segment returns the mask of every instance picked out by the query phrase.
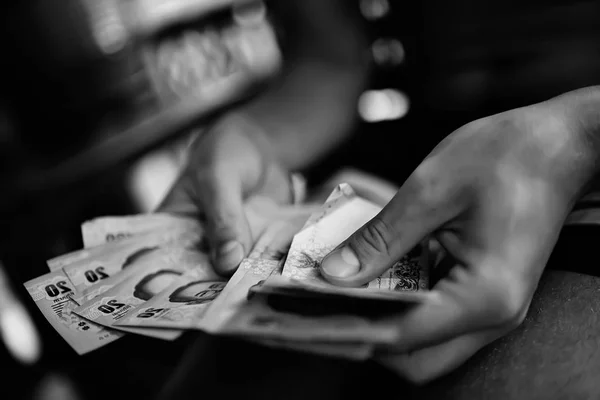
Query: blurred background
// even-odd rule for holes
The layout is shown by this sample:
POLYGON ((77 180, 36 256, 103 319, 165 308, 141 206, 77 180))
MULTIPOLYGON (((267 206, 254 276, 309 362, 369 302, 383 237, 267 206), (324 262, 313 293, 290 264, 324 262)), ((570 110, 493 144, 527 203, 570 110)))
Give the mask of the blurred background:
MULTIPOLYGON (((2 55, 0 65, 0 179, 3 189, 0 198, 0 258, 7 276, 0 280, 27 308, 41 340, 41 359, 31 366, 18 361, 7 342, 0 351, 0 362, 6 382, 13 382, 22 392, 14 398, 101 398, 107 395, 96 382, 126 379, 149 391, 148 373, 139 371, 139 364, 156 365, 156 375, 173 365, 140 350, 131 360, 120 361, 122 372, 112 375, 115 369, 103 350, 78 358, 46 322, 22 288, 22 283, 46 272, 45 259, 80 248, 80 223, 100 215, 134 214, 153 210, 178 174, 186 158, 186 147, 207 123, 229 109, 260 94, 286 63, 286 29, 272 12, 272 1, 192 0, 6 0, 0 6, 2 55)), ((400 184, 440 139, 475 118, 544 100, 569 90, 600 83, 600 4, 594 0, 471 0, 433 1, 351 0, 345 5, 358 15, 369 37, 371 67, 368 84, 356 103, 356 121, 351 138, 325 160, 305 171, 310 186, 319 184, 341 167, 359 168, 400 184)), ((108 347, 126 348, 127 340, 108 347)))

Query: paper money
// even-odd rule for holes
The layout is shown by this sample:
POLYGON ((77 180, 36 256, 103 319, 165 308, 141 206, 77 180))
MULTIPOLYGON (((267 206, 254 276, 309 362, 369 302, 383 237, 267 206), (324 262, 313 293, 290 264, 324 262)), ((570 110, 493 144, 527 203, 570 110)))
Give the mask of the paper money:
POLYGON ((28 292, 48 321, 54 328, 78 354, 84 354, 114 341, 123 336, 123 333, 103 327, 85 320, 72 312, 78 306, 72 299, 76 292, 74 287, 66 275, 60 270, 43 275, 24 284, 28 292))
POLYGON ((206 257, 198 249, 203 248, 201 230, 185 230, 173 229, 171 230, 154 232, 118 242, 109 243, 103 246, 103 251, 99 252, 80 261, 74 262, 63 267, 64 272, 75 286, 78 293, 76 301, 81 302, 93 295, 97 295, 113 286, 132 271, 132 267, 142 260, 147 259, 148 253, 159 254, 156 250, 163 248, 169 248, 173 257, 176 253, 172 252, 177 248, 187 248, 191 250, 194 257, 202 257, 202 261, 196 259, 196 262, 207 264, 206 257), (115 276, 120 274, 120 278, 115 276))
POLYGON ((303 227, 294 237, 281 275, 280 263, 270 263, 264 259, 250 259, 245 261, 209 311, 206 320, 208 330, 247 337, 259 337, 299 342, 306 341, 383 344, 393 344, 400 334, 388 318, 380 318, 383 311, 392 314, 402 312, 410 305, 424 300, 427 294, 428 274, 420 264, 418 255, 405 258, 379 278, 371 282, 364 288, 341 288, 333 286, 320 277, 317 267, 322 258, 378 213, 382 208, 356 196, 348 185, 341 185, 332 194, 324 205, 309 217, 303 227))
POLYGON ((120 327, 124 326, 152 327, 188 329, 197 329, 212 301, 220 294, 227 282, 222 279, 205 279, 192 275, 186 275, 177 279, 166 289, 151 299, 133 309, 126 317, 116 322, 115 326, 120 327))
MULTIPOLYGON (((196 242, 199 247, 207 247, 202 240, 203 236, 203 231, 198 221, 188 219, 186 223, 178 225, 174 224, 161 229, 135 234, 131 237, 117 241, 102 244, 92 247, 79 250, 56 257, 47 261, 47 264, 52 271, 69 266, 76 263, 84 264, 89 260, 100 257, 105 257, 109 254, 117 254, 126 253, 131 249, 147 247, 153 247, 175 242, 187 242, 192 241, 196 242)), ((105 274, 110 274, 116 271, 109 272, 105 267, 104 271, 96 272, 97 277, 103 278, 105 274)), ((104 235, 104 229, 98 234, 93 234, 96 236, 104 235)), ((115 230, 115 236, 121 231, 115 230)), ((136 229, 135 226, 130 229, 136 229)))
MULTIPOLYGON (((223 279, 215 272, 206 255, 196 250, 183 247, 165 247, 146 251, 138 257, 131 267, 110 279, 115 281, 115 286, 97 296, 84 293, 84 303, 79 307, 75 309, 76 313, 85 318, 105 326, 112 326, 119 320, 123 318, 137 306, 151 299, 168 287, 176 280, 184 274, 193 277, 197 280, 212 281, 222 281, 223 279)), ((157 337, 155 333, 151 335, 157 337)))
POLYGON ((378 213, 382 208, 356 196, 348 185, 340 185, 322 206, 307 205, 281 206, 266 198, 258 197, 247 200, 245 209, 255 242, 253 249, 228 282, 214 272, 205 251, 204 233, 198 220, 164 214, 100 218, 86 223, 82 228, 85 244, 95 246, 51 260, 48 265, 64 269, 55 271, 70 284, 69 304, 72 317, 100 330, 113 333, 115 329, 172 340, 184 329, 199 329, 213 334, 238 336, 268 346, 363 360, 370 356, 375 346, 394 344, 400 337, 394 322, 394 315, 427 295, 428 273, 418 262, 418 253, 404 259, 364 288, 341 288, 333 286, 321 278, 317 268, 323 257, 378 213))
POLYGON ((403 292, 392 290, 384 290, 376 288, 353 288, 337 287, 333 288, 328 284, 315 281, 298 280, 278 275, 272 275, 260 285, 255 286, 250 289, 250 294, 260 296, 281 298, 285 296, 323 302, 337 302, 342 303, 351 300, 360 300, 384 307, 386 303, 407 302, 416 303, 424 301, 428 295, 426 291, 416 292, 409 291, 403 292))
POLYGON ((140 235, 145 233, 173 228, 177 228, 181 230, 199 230, 199 225, 197 220, 193 218, 178 216, 166 213, 147 214, 122 216, 101 217, 88 221, 82 224, 81 229, 83 243, 85 248, 92 247, 140 235))
MULTIPOLYGON (((106 327, 110 327, 137 305, 143 303, 143 299, 127 293, 130 288, 135 286, 139 282, 131 277, 114 288, 105 293, 97 300, 75 308, 73 312, 89 321, 106 327)), ((163 330, 159 329, 154 329, 116 328, 123 331, 133 333, 165 340, 173 340, 180 336, 181 331, 177 330, 167 329, 163 330)))
MULTIPOLYGON (((211 298, 217 297, 224 284, 223 282, 198 282, 202 290, 198 291, 194 290, 195 281, 194 277, 182 277, 167 289, 147 302, 142 304, 132 311, 124 318, 115 324, 119 326, 178 327, 176 328, 215 330, 221 329, 209 320, 201 323, 209 306, 211 298), (197 303, 195 297, 184 298, 180 295, 186 292, 195 296, 201 294, 202 300, 197 303)), ((296 209, 294 213, 288 213, 286 218, 281 219, 267 227, 256 243, 250 257, 267 259, 270 266, 262 272, 266 273, 278 264, 286 254, 294 234, 301 228, 315 207, 307 207, 302 211, 296 209)), ((367 343, 295 342, 288 339, 269 339, 249 338, 249 340, 269 347, 292 349, 298 351, 364 361, 370 355, 373 346, 367 343)), ((228 303, 229 307, 236 308, 235 297, 230 294, 233 288, 243 294, 245 285, 236 286, 244 272, 244 268, 232 278, 225 294, 226 299, 216 304, 216 311, 212 313, 218 322, 227 317, 223 313, 223 305, 228 303)), ((251 280, 250 285, 257 281, 251 280)))
MULTIPOLYGON (((305 227, 294 237, 284 266, 282 276, 305 282, 306 286, 314 286, 338 291, 343 290, 326 282, 320 275, 318 267, 325 256, 381 211, 381 207, 356 196, 349 185, 342 184, 333 192, 320 211, 310 217, 305 227)), ((365 285, 365 288, 392 291, 402 293, 427 291, 429 287, 429 272, 427 266, 420 261, 420 256, 413 257, 406 255, 391 268, 379 277, 365 285)))
MULTIPOLYGON (((154 231, 174 228, 183 229, 199 230, 199 222, 197 218, 180 216, 166 213, 148 214, 123 216, 101 217, 85 222, 81 228, 84 245, 86 248, 100 245, 137 236, 154 231)), ((292 206, 280 205, 265 196, 254 196, 246 200, 244 208, 253 237, 259 237, 271 223, 295 217, 308 217, 320 205, 296 205, 292 206)), ((295 175, 292 180, 294 188, 293 193, 294 197, 300 198, 304 196, 304 183, 295 175)))
POLYGON ((96 254, 104 250, 100 247, 95 248, 79 250, 61 255, 48 260, 46 262, 51 272, 59 270, 65 266, 72 263, 88 258, 94 254, 96 254))
POLYGON ((228 322, 237 313, 239 309, 246 301, 248 290, 262 280, 265 279, 279 267, 281 261, 275 260, 245 259, 241 264, 218 297, 214 301, 199 324, 199 328, 210 333, 215 333, 223 331, 228 322))
POLYGON ((294 235, 305 225, 308 218, 314 211, 314 207, 306 207, 287 214, 287 216, 279 215, 277 220, 264 229, 260 237, 256 240, 255 245, 248 258, 242 262, 217 299, 213 302, 201 324, 200 328, 210 332, 219 332, 226 322, 246 300, 247 293, 250 288, 274 273, 280 273, 282 263, 292 241, 294 235))
POLYGON ((282 260, 286 257, 295 234, 302 229, 310 215, 315 209, 314 205, 306 207, 299 207, 292 211, 277 216, 268 226, 263 229, 261 234, 256 240, 253 248, 247 258, 254 259, 282 260))
POLYGON ((364 342, 371 341, 375 343, 389 344, 397 340, 397 331, 389 326, 375 328, 365 319, 359 316, 341 314, 320 316, 304 315, 277 310, 262 300, 248 301, 247 295, 250 289, 272 275, 280 273, 281 263, 275 260, 245 259, 223 291, 208 310, 200 325, 201 329, 213 333, 272 339, 282 339, 291 341, 314 342, 364 342))
POLYGON ((374 325, 367 318, 349 313, 328 314, 324 315, 304 314, 277 309, 266 301, 256 299, 242 304, 233 316, 221 329, 220 334, 240 335, 246 337, 255 337, 310 342, 357 342, 386 345, 392 345, 399 340, 399 332, 392 325, 374 325))

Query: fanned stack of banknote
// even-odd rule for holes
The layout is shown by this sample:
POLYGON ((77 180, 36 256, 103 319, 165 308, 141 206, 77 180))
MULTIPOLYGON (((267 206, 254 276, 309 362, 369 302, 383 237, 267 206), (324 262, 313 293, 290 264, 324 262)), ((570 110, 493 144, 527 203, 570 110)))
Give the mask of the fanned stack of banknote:
POLYGON ((324 257, 380 211, 381 207, 357 196, 349 185, 339 185, 323 205, 301 204, 283 207, 258 196, 244 204, 255 242, 253 249, 231 278, 221 277, 212 267, 201 222, 193 218, 160 213, 95 219, 82 224, 84 249, 48 260, 49 273, 25 283, 26 288, 46 318, 77 353, 83 354, 115 341, 125 335, 143 335, 165 340, 174 340, 186 330, 199 330, 217 335, 237 336, 263 345, 356 359, 367 359, 375 349, 393 344, 398 338, 399 333, 393 321, 395 316, 428 296, 429 274, 417 248, 381 276, 360 288, 344 288, 333 286, 320 277, 318 266, 324 257))

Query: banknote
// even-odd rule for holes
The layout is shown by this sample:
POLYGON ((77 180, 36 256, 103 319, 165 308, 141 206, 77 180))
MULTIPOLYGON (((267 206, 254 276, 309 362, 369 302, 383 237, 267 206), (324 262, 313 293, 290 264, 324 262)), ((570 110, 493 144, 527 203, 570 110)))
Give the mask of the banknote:
POLYGON ((78 354, 84 354, 114 341, 123 336, 122 332, 110 329, 85 320, 72 312, 78 305, 71 299, 76 293, 75 288, 68 278, 62 271, 58 270, 41 276, 25 283, 24 286, 40 310, 51 325, 78 354))
MULTIPOLYGON (((236 299, 240 298, 235 296, 236 292, 244 297, 244 291, 258 281, 249 276, 241 279, 242 283, 239 287, 240 277, 244 277, 249 264, 242 262, 242 266, 227 285, 223 301, 218 302, 212 314, 212 320, 203 321, 209 306, 224 287, 226 282, 198 280, 194 277, 184 276, 180 278, 164 291, 134 309, 124 318, 118 321, 114 326, 139 326, 213 330, 217 332, 220 328, 214 323, 225 319, 226 315, 222 310, 233 309, 237 306, 236 299)), ((258 265, 267 265, 267 268, 254 269, 254 274, 263 277, 278 266, 285 255, 295 233, 302 228, 310 213, 314 211, 314 205, 292 213, 286 212, 286 216, 269 225, 257 240, 254 248, 249 257, 264 261, 253 261, 258 265)), ((298 351, 346 358, 358 360, 366 359, 370 354, 373 346, 367 343, 295 342, 288 339, 273 339, 251 338, 248 340, 270 347, 291 349, 298 351)))
POLYGON ((84 298, 88 299, 92 294, 97 295, 113 286, 130 273, 136 264, 147 261, 149 255, 159 255, 163 257, 170 257, 161 253, 158 249, 167 248, 166 253, 174 257, 186 255, 190 257, 195 257, 193 262, 199 265, 207 262, 206 257, 202 251, 203 247, 201 230, 186 230, 172 229, 168 230, 153 232, 129 239, 104 245, 102 251, 82 260, 74 262, 63 267, 64 272, 75 286, 78 294, 75 301, 82 302, 84 298), (189 251, 182 252, 175 249, 188 249, 189 251))
POLYGON ((99 246, 96 248, 79 250, 61 255, 53 258, 46 261, 48 267, 51 272, 56 271, 61 269, 65 266, 72 263, 83 260, 92 256, 102 251, 101 246, 99 246))
POLYGON ((216 298, 208 309, 204 317, 199 324, 199 328, 210 333, 217 333, 223 331, 229 321, 237 314, 240 307, 246 302, 249 289, 263 280, 273 273, 277 273, 281 266, 281 260, 257 259, 244 259, 234 274, 218 297, 216 298))
POLYGON ((252 250, 247 258, 255 259, 282 260, 286 257, 295 234, 301 230, 312 213, 317 207, 308 205, 301 207, 295 207, 287 211, 282 212, 267 225, 256 239, 252 250))
POLYGON ((111 326, 124 317, 137 306, 151 299, 171 285, 173 281, 184 275, 193 276, 196 280, 213 281, 220 281, 224 280, 214 270, 206 255, 194 249, 183 247, 171 246, 149 250, 139 255, 131 267, 108 279, 114 282, 114 286, 100 294, 84 292, 81 306, 75 309, 76 313, 85 318, 105 326, 111 326))
POLYGON ((191 274, 187 274, 174 280, 170 286, 149 300, 139 305, 129 312, 126 316, 115 323, 115 327, 157 327, 164 328, 197 329, 208 308, 214 299, 220 294, 227 282, 223 278, 211 279, 199 278, 191 274))
POLYGON ((167 213, 153 213, 134 215, 100 217, 84 222, 81 226, 81 231, 84 248, 92 247, 115 241, 117 241, 149 232, 169 229, 173 227, 183 230, 199 230, 199 225, 197 219, 189 217, 179 216, 167 213))
POLYGON ((428 293, 428 272, 418 251, 412 252, 383 275, 361 288, 338 288, 324 281, 320 276, 317 267, 322 258, 378 213, 382 208, 356 196, 349 185, 340 185, 331 195, 326 203, 310 216, 294 237, 281 272, 281 263, 269 264, 263 259, 250 259, 245 261, 207 314, 211 317, 205 319, 208 329, 220 333, 297 342, 305 341, 379 344, 392 343, 398 338, 397 328, 390 322, 394 318, 381 318, 383 312, 391 314, 404 312, 409 305, 425 300, 428 293))
MULTIPOLYGON (((78 290, 79 296, 77 300, 81 302, 89 300, 114 286, 120 279, 111 277, 126 268, 138 253, 154 248, 156 243, 167 245, 171 243, 186 244, 202 251, 208 251, 199 222, 188 218, 175 217, 171 219, 166 213, 159 216, 151 214, 141 216, 109 217, 97 219, 95 224, 91 224, 86 228, 88 236, 101 238, 116 237, 123 232, 128 232, 133 236, 120 242, 114 242, 81 251, 88 253, 84 259, 72 262, 63 268, 78 290), (159 221, 168 221, 172 226, 171 230, 178 234, 163 241, 161 230, 158 234, 154 231, 142 233, 147 228, 155 225, 159 221)), ((245 203, 246 215, 253 237, 257 238, 250 257, 281 258, 286 254, 294 234, 301 228, 307 218, 317 209, 317 205, 282 206, 265 197, 255 196, 245 203)))
POLYGON ((364 317, 347 314, 323 315, 304 315, 297 313, 277 310, 261 298, 248 301, 248 293, 252 287, 259 284, 270 276, 281 272, 281 260, 245 259, 220 295, 215 300, 200 323, 199 328, 210 333, 279 340, 285 340, 295 342, 309 342, 332 343, 337 342, 390 344, 397 340, 397 330, 391 326, 374 326, 364 317))
MULTIPOLYGON (((171 286, 148 301, 138 306, 122 319, 116 322, 115 327, 148 327, 194 329, 201 327, 201 322, 212 301, 219 295, 226 283, 222 281, 203 281, 191 276, 184 276, 175 281, 171 286)), ((367 343, 351 343, 313 342, 307 343, 306 341, 296 342, 286 339, 278 339, 250 338, 250 341, 269 347, 280 348, 309 353, 356 360, 366 360, 371 354, 373 346, 367 343)))
MULTIPOLYGON (((74 309, 73 312, 80 316, 86 320, 105 327, 110 327, 137 305, 144 302, 145 295, 132 295, 127 293, 132 287, 135 288, 138 282, 135 277, 131 277, 125 280, 119 285, 108 291, 91 303, 87 303, 74 309)), ((122 331, 165 340, 173 340, 180 336, 182 332, 180 330, 168 329, 147 329, 125 328, 117 327, 117 329, 122 331)), ((159 284, 166 284, 171 276, 166 274, 158 278, 163 280, 159 284)))
POLYGON ((273 274, 280 274, 282 265, 294 235, 306 225, 306 221, 317 208, 310 206, 298 207, 292 212, 281 212, 275 221, 271 222, 269 226, 265 228, 255 242, 254 247, 247 258, 242 262, 221 293, 208 310, 199 327, 209 332, 218 332, 226 322, 246 300, 247 295, 250 288, 273 274))
MULTIPOLYGON (((172 228, 198 230, 201 223, 197 218, 166 213, 151 213, 138 215, 100 217, 86 222, 81 226, 84 248, 92 247, 140 235, 158 230, 163 230, 172 228)), ((266 196, 253 196, 246 200, 244 207, 249 226, 253 237, 258 238, 265 229, 275 222, 295 217, 306 218, 317 209, 318 205, 305 204, 289 205, 281 205, 266 196)), ((294 183, 294 196, 304 196, 303 191, 304 184, 296 177, 292 179, 294 183)), ((65 256, 61 257, 68 260, 61 264, 67 264, 70 260, 65 256)), ((72 258, 78 259, 78 254, 73 254, 72 258)), ((84 256, 79 255, 79 259, 84 256)), ((53 261, 54 265, 58 261, 53 261)))
POLYGON ((360 342, 384 345, 392 345, 398 341, 399 333, 395 327, 390 324, 372 324, 370 320, 361 316, 344 312, 323 314, 303 313, 278 308, 263 299, 257 299, 245 302, 239 306, 234 314, 221 329, 220 334, 235 335, 296 341, 315 342, 348 342, 353 343, 360 342))
MULTIPOLYGON (((293 239, 282 273, 284 277, 296 280, 305 281, 306 286, 328 287, 332 290, 342 290, 329 284, 321 277, 318 268, 324 257, 338 246, 352 234, 375 216, 381 211, 381 207, 374 204, 355 195, 351 187, 343 183, 336 188, 321 209, 309 218, 305 227, 293 239)), ((395 291, 399 293, 424 292, 429 289, 429 270, 417 249, 400 260, 381 276, 363 286, 369 289, 395 291)), ((366 294, 374 293, 374 290, 368 290, 366 294)), ((403 296, 409 299, 415 296, 403 296)), ((397 298, 402 299, 402 295, 397 298)))
MULTIPOLYGON (((160 269, 168 269, 184 273, 188 271, 197 272, 202 275, 214 274, 214 270, 207 254, 196 246, 197 242, 192 241, 166 244, 161 247, 145 247, 131 252, 124 261, 120 270, 101 280, 97 284, 83 285, 76 299, 80 304, 90 300, 115 286, 131 275, 137 275, 144 272, 148 273, 160 269)), ((76 287, 80 281, 76 269, 71 278, 76 287)), ((74 267, 68 266, 63 269, 68 276, 74 267)))
MULTIPOLYGON (((48 267, 52 271, 69 266, 76 263, 85 263, 89 260, 99 257, 105 257, 108 253, 120 254, 134 248, 152 247, 174 242, 191 241, 196 242, 198 247, 206 247, 202 228, 199 222, 189 218, 188 223, 180 225, 174 225, 163 228, 141 233, 119 241, 114 241, 107 243, 100 244, 96 246, 82 249, 47 260, 48 267)), ((98 278, 102 278, 107 272, 105 267, 103 271, 101 270, 95 274, 98 278)))
POLYGON ((366 306, 395 308, 393 304, 385 304, 389 303, 406 302, 417 303, 427 300, 429 291, 412 291, 382 290, 378 288, 358 288, 332 287, 328 284, 320 281, 303 280, 299 280, 278 275, 272 275, 260 284, 252 287, 248 295, 275 298, 285 301, 285 297, 292 297, 296 299, 302 299, 314 302, 348 304, 349 301, 362 300, 361 305, 366 306))

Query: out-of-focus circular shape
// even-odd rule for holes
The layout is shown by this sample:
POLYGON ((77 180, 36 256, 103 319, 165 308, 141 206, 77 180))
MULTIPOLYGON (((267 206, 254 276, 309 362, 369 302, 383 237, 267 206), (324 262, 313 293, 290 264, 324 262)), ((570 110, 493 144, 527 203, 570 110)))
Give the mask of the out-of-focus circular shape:
POLYGON ((395 89, 384 89, 382 90, 369 90, 364 92, 360 97, 358 103, 358 112, 362 119, 367 122, 378 122, 399 119, 406 115, 409 109, 409 99, 405 94, 395 89))
POLYGON ((122 24, 113 21, 103 26, 96 34, 96 38, 101 48, 105 54, 114 54, 125 48, 128 38, 127 33, 122 24))
POLYGON ((384 17, 389 13, 390 7, 388 0, 361 0, 360 4, 360 8, 362 13, 364 17, 370 20, 376 20, 384 17))
POLYGON ((24 308, 17 304, 13 304, 0 311, 0 331, 2 339, 9 352, 19 361, 24 364, 33 364, 39 359, 41 351, 41 345, 38 334, 33 323, 24 308))
POLYGON ((93 35, 101 51, 108 55, 116 53, 125 48, 129 38, 129 34, 122 20, 120 10, 115 0, 106 0, 102 1, 96 0, 88 0, 83 3, 87 8, 91 21, 93 35))
POLYGON ((33 398, 40 400, 81 400, 82 396, 78 393, 72 380, 65 376, 54 373, 49 373, 48 375, 44 376, 36 388, 34 394, 33 398))
POLYGON ((374 61, 380 65, 396 66, 402 63, 405 57, 405 51, 404 47, 400 41, 396 39, 380 38, 375 41, 372 46, 372 52, 374 61))

